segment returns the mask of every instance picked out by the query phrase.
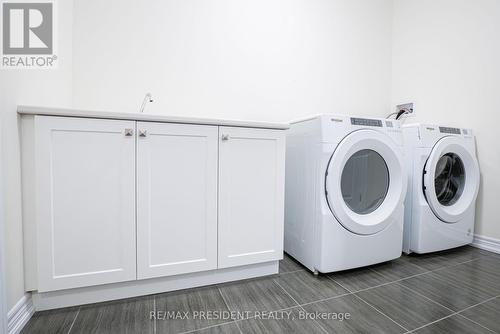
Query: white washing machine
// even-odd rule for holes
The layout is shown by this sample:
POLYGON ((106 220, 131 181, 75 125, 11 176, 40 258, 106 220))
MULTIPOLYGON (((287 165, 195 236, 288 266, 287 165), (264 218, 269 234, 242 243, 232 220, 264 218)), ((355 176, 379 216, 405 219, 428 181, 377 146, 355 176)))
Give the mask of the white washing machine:
POLYGON ((340 115, 321 115, 307 119, 293 122, 287 136, 285 209, 285 251, 312 271, 325 273, 360 267, 395 259, 401 256, 404 208, 407 180, 406 170, 404 165, 401 128, 398 121, 381 119, 352 117, 340 115))
POLYGON ((480 181, 479 165, 476 156, 475 140, 471 130, 422 124, 411 124, 403 126, 407 163, 409 170, 409 180, 405 208, 404 242, 402 250, 406 253, 425 253, 443 250, 465 245, 471 243, 473 239, 475 212, 475 202, 477 197, 480 181))

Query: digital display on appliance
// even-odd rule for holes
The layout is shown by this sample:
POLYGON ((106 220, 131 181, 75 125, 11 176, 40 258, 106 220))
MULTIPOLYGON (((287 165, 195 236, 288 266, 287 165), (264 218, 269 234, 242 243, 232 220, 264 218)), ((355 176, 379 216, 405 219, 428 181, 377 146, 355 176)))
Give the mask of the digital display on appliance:
POLYGON ((358 118, 351 118, 351 124, 353 125, 370 126, 379 127, 383 127, 382 122, 381 120, 372 119, 358 118))
POLYGON ((461 134, 461 130, 459 128, 443 127, 439 127, 439 129, 441 133, 456 134, 461 134))

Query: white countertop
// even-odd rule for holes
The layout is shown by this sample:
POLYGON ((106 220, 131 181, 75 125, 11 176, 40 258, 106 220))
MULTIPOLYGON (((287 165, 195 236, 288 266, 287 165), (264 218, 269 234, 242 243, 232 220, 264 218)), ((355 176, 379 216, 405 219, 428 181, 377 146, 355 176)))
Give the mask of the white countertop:
POLYGON ((255 121, 238 120, 186 117, 161 115, 144 113, 123 113, 103 111, 78 110, 76 109, 57 108, 30 106, 25 106, 21 105, 17 107, 17 112, 22 115, 39 115, 54 116, 69 117, 92 118, 109 119, 130 120, 173 123, 194 124, 243 127, 275 129, 285 130, 289 128, 289 124, 285 123, 278 123, 255 121))

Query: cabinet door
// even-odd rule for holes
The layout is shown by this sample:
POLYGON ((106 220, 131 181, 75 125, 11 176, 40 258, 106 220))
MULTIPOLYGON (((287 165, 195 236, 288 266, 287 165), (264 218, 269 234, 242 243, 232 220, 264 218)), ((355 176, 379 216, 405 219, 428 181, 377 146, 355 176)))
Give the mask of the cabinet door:
POLYGON ((36 206, 38 263, 38 290, 41 292, 132 280, 136 279, 135 232, 135 141, 134 134, 135 122, 129 121, 35 116, 36 206))
POLYGON ((222 268, 281 259, 283 250, 284 190, 284 170, 285 146, 284 131, 275 130, 221 127, 220 132, 219 179, 219 256, 218 267, 222 268))
POLYGON ((137 208, 138 212, 137 231, 138 243, 138 278, 148 278, 214 269, 217 267, 217 181, 218 127, 209 126, 139 122, 137 125, 138 131, 137 164, 137 208))

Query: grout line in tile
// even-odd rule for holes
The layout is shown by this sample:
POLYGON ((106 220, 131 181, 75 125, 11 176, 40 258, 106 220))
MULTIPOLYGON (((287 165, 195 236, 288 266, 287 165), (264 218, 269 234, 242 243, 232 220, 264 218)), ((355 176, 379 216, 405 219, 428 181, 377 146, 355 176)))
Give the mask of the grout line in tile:
MULTIPOLYGON (((387 315, 382 312, 372 305, 357 295, 356 293, 360 291, 358 291, 355 293, 351 292, 351 294, 365 303, 369 306, 376 310, 378 312, 386 317, 397 325, 402 328, 406 331, 408 331, 408 329, 407 329, 403 326, 387 315)), ((329 278, 336 283, 348 291, 352 291, 346 287, 345 287, 334 279, 332 277, 328 276, 328 278, 329 278)))
POLYGON ((439 271, 444 269, 454 267, 463 264, 478 260, 479 259, 481 259, 478 257, 479 258, 475 258, 460 262, 451 264, 452 265, 447 265, 441 266, 438 268, 430 270, 419 265, 414 263, 408 262, 407 263, 418 267, 426 271, 425 273, 421 273, 423 274, 431 272, 439 271))
POLYGON ((325 301, 342 297, 349 295, 353 293, 352 291, 335 280, 328 275, 323 275, 328 279, 329 279, 347 291, 348 292, 340 295, 339 295, 318 300, 310 302, 300 304, 299 306, 305 306, 325 301))
MULTIPOLYGON (((368 288, 359 290, 352 293, 359 298, 385 316, 392 320, 397 324, 405 329, 409 333, 413 332, 418 329, 422 328, 428 325, 447 318, 448 317, 459 314, 464 311, 470 308, 474 307, 498 297, 498 296, 493 297, 481 302, 471 306, 463 310, 459 311, 455 311, 414 290, 404 285, 400 284, 400 282, 405 280, 438 271, 468 263, 478 260, 480 258, 476 258, 454 264, 453 265, 441 267, 436 269, 413 275, 403 278, 368 288), (411 331, 405 328, 388 316, 367 302, 357 295, 357 293, 365 291, 394 283, 402 286, 425 298, 434 303, 452 312, 451 314, 446 317, 442 318, 418 328, 411 331)), ((469 319, 461 314, 461 316, 477 324, 486 329, 492 331, 490 329, 469 319)), ((371 268, 367 268, 374 272, 385 277, 387 277, 382 274, 375 271, 377 270, 371 268)), ((419 266, 420 268, 425 269, 425 268, 419 266)), ((330 278, 336 282, 333 278, 329 277, 330 278)), ((337 282, 337 284, 342 285, 337 282)))
MULTIPOLYGON (((446 309, 451 312, 452 315, 458 315, 463 317, 477 324, 486 329, 491 331, 492 330, 488 328, 473 320, 468 318, 465 316, 460 314, 460 312, 462 312, 467 309, 465 309, 461 311, 455 311, 452 309, 430 298, 415 290, 411 288, 398 283, 397 284, 411 291, 428 300, 435 304, 436 304, 446 309)), ((481 304, 496 298, 497 297, 493 297, 486 300, 480 303, 481 304)), ((477 305, 470 306, 473 307, 478 305, 480 304, 475 304, 477 305)))
POLYGON ((427 272, 428 271, 430 270, 426 268, 424 268, 422 267, 417 264, 413 263, 410 262, 400 257, 401 261, 402 261, 406 264, 423 270, 427 272))
MULTIPOLYGON (((480 305, 484 303, 494 299, 500 296, 495 296, 487 299, 481 302, 477 303, 462 310, 458 311, 452 309, 442 304, 412 288, 402 284, 399 281, 395 283, 407 289, 436 304, 444 308, 445 308, 453 313, 457 314, 476 306, 480 305)), ((472 261, 467 261, 463 263, 471 262, 472 261)))
MULTIPOLYGON (((407 279, 418 276, 424 275, 429 273, 433 271, 432 270, 428 270, 417 265, 416 265, 409 263, 407 263, 421 269, 425 270, 425 271, 420 273, 411 275, 406 277, 397 279, 390 282, 391 283, 395 282, 400 280, 407 279)), ((390 278, 377 270, 378 269, 369 268, 368 269, 384 277, 389 279, 390 278)))
POLYGON ((354 291, 353 293, 357 293, 362 292, 369 290, 374 289, 388 285, 398 283, 403 280, 406 279, 416 277, 421 275, 414 275, 416 276, 407 277, 409 278, 400 279, 384 283, 370 287, 354 291))
POLYGON ((414 289, 404 285, 398 282, 397 284, 405 288, 410 290, 415 293, 436 304, 451 311, 455 314, 458 314, 467 310, 471 308, 475 307, 492 300, 496 298, 500 297, 500 295, 492 297, 463 309, 459 311, 456 311, 438 302, 414 289))
POLYGON ((379 276, 384 277, 382 278, 386 278, 390 279, 388 277, 379 272, 375 269, 374 269, 370 266, 365 268, 379 276))
MULTIPOLYGON (((327 298, 311 302, 300 304, 291 296, 292 300, 297 304, 292 306, 279 309, 270 311, 268 312, 280 312, 299 307, 315 303, 344 296, 349 294, 351 293, 348 293, 344 294, 327 298)), ((241 321, 255 318, 255 316, 249 316, 246 318, 242 319, 234 320, 234 322, 238 322, 241 321)), ((225 303, 229 310, 231 311, 231 310, 224 297, 219 287, 219 292, 220 292, 225 303)), ((276 282, 274 278, 272 280, 286 293, 289 295, 287 291, 279 284, 276 282)))
MULTIPOLYGON (((280 312, 288 310, 298 307, 302 305, 294 305, 294 306, 283 308, 275 310, 274 310, 268 312, 280 312)), ((256 316, 252 315, 245 318, 238 318, 237 320, 233 320, 234 322, 238 322, 251 319, 254 319, 255 317, 256 316)), ((316 302, 317 301, 306 304, 302 304, 305 305, 311 304, 316 302)), ((330 299, 335 298, 337 297, 333 297, 331 298, 327 298, 330 299)))
MULTIPOLYGON (((280 284, 279 283, 276 279, 273 279, 274 282, 290 297, 303 311, 307 313, 307 312, 295 298, 280 284)), ((321 325, 316 319, 312 319, 314 323, 316 323, 319 327, 324 333, 328 334, 328 333, 321 325)))
POLYGON ((500 295, 499 295, 492 297, 483 301, 470 306, 466 308, 459 311, 456 311, 456 313, 461 313, 475 307, 490 301, 492 300, 500 297, 500 295))
MULTIPOLYGON (((478 260, 476 259, 471 259, 473 260, 469 260, 451 265, 449 266, 442 267, 435 269, 412 275, 402 278, 395 280, 394 280, 377 285, 370 287, 354 291, 352 291, 352 293, 356 293, 376 288, 395 283, 399 283, 399 282, 413 278, 431 273, 432 273, 445 269, 453 267, 474 261, 478 260)), ((368 269, 386 278, 388 277, 382 274, 371 268, 366 268, 368 269)), ((414 265, 422 269, 426 270, 426 269, 417 265, 414 265)), ((341 284, 337 282, 337 284, 339 284, 340 285, 341 284)))
MULTIPOLYGON (((228 303, 227 302, 220 287, 221 286, 217 286, 218 291, 221 296, 226 307, 230 312, 231 310, 228 303)), ((243 333, 240 327, 236 322, 237 321, 231 321, 235 323, 237 327, 240 334, 244 334, 243 333)))
POLYGON ((326 277, 343 288, 351 294, 354 292, 352 291, 333 278, 329 275, 326 275, 326 277))
MULTIPOLYGON (((228 302, 227 304, 226 298, 224 298, 224 294, 223 294, 221 289, 220 286, 217 286, 217 290, 219 291, 221 297, 224 302, 224 306, 225 304, 227 308, 230 312, 231 311, 231 307, 230 309, 228 302)), ((236 322, 237 321, 232 321, 228 323, 234 322, 238 328, 238 331, 241 333, 239 334, 243 334, 240 327, 236 322)))
POLYGON ((433 303, 438 305, 444 308, 453 313, 458 312, 446 306, 419 292, 409 287, 399 283, 398 281, 397 283, 398 285, 411 291, 433 303))
POLYGON ((460 265, 465 264, 479 260, 481 258, 474 258, 469 260, 457 263, 447 266, 442 267, 434 270, 432 271, 438 271, 443 270, 449 268, 455 267, 460 265))
MULTIPOLYGON (((217 289, 225 305, 229 312, 230 311, 231 313, 231 308, 230 308, 228 303, 227 302, 221 289, 220 286, 217 286, 217 289)), ((241 329, 237 325, 239 331, 240 331, 241 334, 241 329)))
MULTIPOLYGON (((404 280, 425 274, 430 273, 439 269, 427 272, 414 275, 401 279, 387 283, 382 284, 372 287, 360 290, 353 293, 356 297, 361 299, 365 302, 371 306, 371 305, 356 294, 362 292, 376 288, 392 284, 396 284, 401 286, 405 288, 434 303, 446 309, 451 312, 448 316, 454 315, 467 309, 460 311, 456 311, 430 298, 411 288, 401 284, 400 282, 404 280)), ((494 297, 477 304, 470 307, 473 307, 488 301, 497 297, 494 297)), ((411 330, 406 329, 408 334, 412 332, 417 329, 411 330)), ((446 317, 437 320, 439 321, 446 318, 446 317)), ((379 312, 383 314, 380 310, 379 312)), ((423 327, 418 327, 421 328, 423 327)))
POLYGON ((456 314, 450 314, 446 316, 428 323, 426 324, 416 328, 412 330, 407 332, 408 333, 413 333, 421 329, 433 324, 451 317, 456 314))
POLYGON ((300 306, 300 303, 298 303, 289 292, 281 286, 277 280, 273 278, 272 281, 282 289, 285 293, 286 294, 291 298, 296 305, 296 306, 300 306))
POLYGON ((230 309, 229 305, 226 300, 220 287, 218 286, 217 285, 217 289, 219 293, 220 294, 223 301, 228 310, 231 311, 231 307, 230 309))
MULTIPOLYGON (((348 289, 337 281, 331 277, 329 275, 328 277, 336 283, 343 287, 345 289, 349 291, 354 294, 355 293, 356 293, 373 289, 387 285, 399 282, 399 281, 411 278, 425 274, 430 272, 425 272, 427 273, 423 273, 414 275, 400 279, 395 280, 383 283, 373 286, 366 288, 361 289, 353 291, 349 289, 348 289)), ((379 273, 376 274, 380 275, 379 273)))
POLYGON ((234 324, 235 322, 236 327, 237 327, 240 334, 243 334, 243 332, 239 324, 237 324, 239 323, 235 321, 234 324))
POLYGON ((153 295, 153 308, 155 316, 153 320, 153 333, 156 334, 157 332, 157 321, 156 317, 157 313, 156 302, 156 295, 153 295))
MULTIPOLYGON (((271 312, 280 312, 285 311, 299 307, 301 306, 299 305, 295 305, 293 306, 284 308, 276 310, 268 311, 271 312)), ((253 319, 256 317, 254 316, 249 316, 249 317, 245 319, 240 319, 236 321, 240 321, 249 319, 253 319)))
MULTIPOLYGON (((250 316, 246 318, 239 318, 239 319, 226 322, 209 326, 190 331, 181 333, 178 334, 180 334, 195 333, 202 330, 215 327, 229 324, 234 322, 237 326, 241 333, 241 329, 238 323, 246 320, 250 320, 255 318, 255 316, 250 316)), ((300 305, 296 305, 289 307, 271 311, 269 312, 280 312, 296 308, 302 306, 300 305)), ((226 303, 224 298, 223 298, 225 303, 226 303)))
POLYGON ((68 330, 68 334, 70 334, 71 331, 73 327, 80 312, 81 307, 78 307, 77 313, 76 314, 73 320, 69 329, 68 330))
MULTIPOLYGON (((237 321, 233 320, 231 321, 229 321, 221 323, 208 326, 192 330, 178 333, 178 334, 182 334, 195 333, 208 329, 216 327, 228 325, 237 321)), ((240 331, 241 334, 241 331, 238 326, 238 328, 240 331)))
MULTIPOLYGON (((409 330, 384 313, 382 312, 372 305, 357 295, 360 291, 356 291, 356 293, 351 292, 354 296, 362 301, 374 309, 378 312, 383 315, 389 319, 397 325, 404 329, 404 330, 408 332, 409 330)), ((328 278, 329 278, 336 283, 348 291, 352 291, 346 287, 345 287, 340 283, 331 277, 329 275, 328 278)), ((395 282, 391 282, 389 283, 383 285, 385 285, 390 284, 395 282)))
POLYGON ((384 316, 403 329, 408 332, 409 330, 392 318, 380 310, 376 307, 365 300, 356 294, 353 294, 355 297, 359 299, 366 304, 384 316))
MULTIPOLYGON (((327 301, 334 299, 341 298, 339 297, 343 297, 353 294, 350 292, 331 297, 321 299, 305 303, 300 304, 297 306, 304 307, 302 306, 307 306, 313 304, 322 302, 327 301)), ((295 307, 297 307, 296 305, 295 307)), ((285 310, 284 308, 283 310, 285 310)))
POLYGON ((465 319, 472 322, 481 327, 493 333, 497 333, 496 332, 485 326, 480 323, 477 322, 459 313, 456 314, 456 315, 465 319))
MULTIPOLYGON (((477 303, 466 308, 460 311, 457 311, 446 316, 436 320, 424 325, 414 329, 408 332, 408 333, 412 333, 418 330, 443 320, 453 316, 458 315, 462 316, 462 317, 472 321, 472 322, 477 323, 470 319, 460 314, 461 313, 467 310, 487 302, 496 298, 500 297, 500 295, 497 296, 493 297, 492 297, 484 301, 477 303)), ((481 325, 483 327, 491 331, 491 330, 481 325)))
MULTIPOLYGON (((359 292, 371 289, 382 286, 398 282, 404 280, 420 276, 433 272, 431 271, 426 271, 426 272, 415 274, 402 278, 397 279, 377 285, 372 287, 361 289, 355 292, 359 292)), ((371 268, 367 268, 370 270, 385 278, 389 278, 388 277, 382 274, 371 268)))
MULTIPOLYGON (((312 319, 315 324, 325 333, 328 334, 328 331, 321 325, 317 319, 314 318, 312 319)), ((306 314, 307 312, 301 305, 300 307, 306 314)))

